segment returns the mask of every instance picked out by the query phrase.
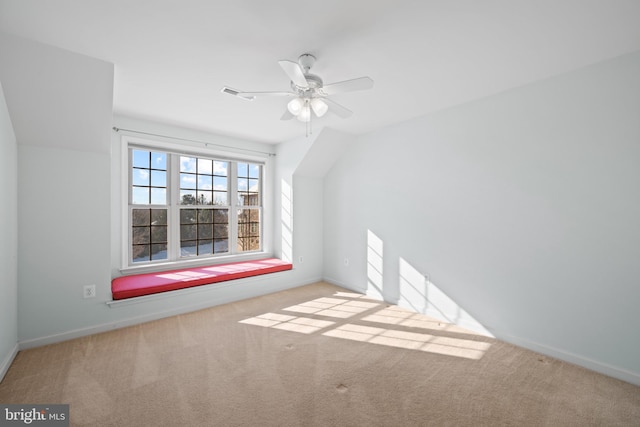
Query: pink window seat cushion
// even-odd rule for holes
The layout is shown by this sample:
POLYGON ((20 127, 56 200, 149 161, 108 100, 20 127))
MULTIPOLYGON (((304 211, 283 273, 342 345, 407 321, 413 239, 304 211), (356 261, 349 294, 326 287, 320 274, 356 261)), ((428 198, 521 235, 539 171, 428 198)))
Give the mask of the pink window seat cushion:
POLYGON ((119 277, 112 280, 112 294, 114 300, 118 300, 203 285, 288 270, 292 270, 292 264, 275 258, 238 262, 158 272, 132 275, 119 277))

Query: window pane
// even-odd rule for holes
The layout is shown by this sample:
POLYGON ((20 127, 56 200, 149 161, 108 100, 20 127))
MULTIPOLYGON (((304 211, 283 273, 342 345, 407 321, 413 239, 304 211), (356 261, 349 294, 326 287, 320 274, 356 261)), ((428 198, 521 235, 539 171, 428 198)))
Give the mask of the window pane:
POLYGON ((150 192, 148 187, 132 187, 132 204, 150 204, 150 192))
POLYGON ((198 189, 211 190, 212 188, 212 176, 208 175, 198 175, 197 183, 197 187, 198 189))
POLYGON ((213 173, 212 164, 212 160, 198 158, 197 161, 197 168, 198 166, 197 172, 200 174, 207 174, 211 175, 213 173))
POLYGON ((140 262, 154 260, 167 259, 168 255, 167 246, 168 227, 167 226, 167 209, 132 209, 131 250, 132 262, 140 262))
POLYGON ((214 253, 225 253, 229 251, 228 239, 218 239, 214 240, 214 253))
POLYGON ((213 203, 214 205, 223 206, 229 205, 228 204, 228 194, 225 192, 214 191, 213 196, 214 198, 213 203))
POLYGON ((198 243, 198 255, 208 254, 212 254, 213 252, 213 241, 211 240, 199 240, 198 243))
POLYGON ((224 223, 228 223, 228 209, 214 209, 214 222, 218 224, 224 223))
MULTIPOLYGON (((151 209, 151 224, 154 225, 166 225, 167 223, 167 210, 165 209, 151 209)), ((135 209, 134 212, 136 211, 135 209)))
POLYGON ((151 242, 154 243, 162 243, 167 242, 167 227, 165 226, 151 226, 151 242))
POLYGON ((238 177, 248 177, 248 164, 246 163, 238 163, 237 167, 238 169, 238 177))
POLYGON ((150 249, 148 245, 133 245, 132 250, 132 260, 135 264, 135 262, 142 262, 150 260, 150 249))
POLYGON ((226 177, 219 177, 215 176, 213 180, 213 189, 219 191, 227 191, 228 189, 227 183, 228 181, 226 177))
POLYGON ((167 169, 166 164, 167 155, 166 153, 158 152, 152 152, 151 155, 151 168, 156 169, 160 169, 165 170, 167 169))
POLYGON ((240 191, 248 191, 248 186, 249 188, 248 182, 249 182, 247 178, 238 178, 238 183, 237 190, 240 191))
POLYGON ((199 224, 197 228, 198 228, 198 239, 212 239, 213 237, 213 226, 210 224, 199 224))
POLYGON ((197 236, 197 225, 181 225, 180 228, 180 237, 181 241, 190 240, 195 240, 197 236))
POLYGON ((180 188, 185 189, 196 189, 196 176, 198 175, 193 174, 189 174, 181 173, 180 176, 180 188))
POLYGON ((150 151, 137 150, 133 149, 132 152, 132 167, 150 168, 150 151))
POLYGON ((192 190, 181 190, 180 193, 180 204, 185 205, 195 205, 196 203, 196 194, 195 190, 191 191, 192 190))
POLYGON ((165 205, 166 203, 166 189, 164 188, 151 188, 151 204, 165 205))
POLYGON ((190 157, 181 156, 180 159, 180 172, 190 172, 195 173, 196 171, 196 158, 190 157))
POLYGON ((240 252, 258 250, 260 249, 260 224, 259 209, 238 209, 238 226, 237 230, 238 234, 238 251, 240 252))
POLYGON ((211 205, 212 203, 212 192, 210 191, 197 191, 196 202, 200 205, 211 205))
POLYGON ((228 228, 229 230, 228 224, 215 224, 214 227, 214 236, 216 239, 220 239, 224 238, 224 239, 228 238, 228 228))
POLYGON ((213 164, 213 171, 214 175, 223 176, 228 176, 228 162, 214 161, 213 164))
POLYGON ((167 245, 166 243, 164 244, 155 244, 151 245, 151 259, 154 260, 158 260, 167 259, 168 254, 167 249, 167 245))
POLYGON ((183 224, 189 224, 196 223, 196 209, 181 209, 180 212, 180 223, 183 224))
POLYGON ((133 227, 132 232, 132 240, 134 244, 146 244, 150 243, 150 227, 133 227))
POLYGON ((198 209, 198 222, 201 223, 212 223, 213 221, 213 210, 211 209, 198 209))
POLYGON ((259 165, 251 164, 249 166, 249 175, 247 175, 251 178, 259 178, 260 174, 259 175, 260 167, 259 165))
MULTIPOLYGON (((150 221, 150 209, 132 209, 132 226, 144 226, 149 225, 150 221)), ((160 211, 158 210, 152 210, 155 211, 160 211)))
POLYGON ((147 169, 137 169, 135 167, 132 171, 132 185, 148 186, 150 182, 149 177, 150 179, 149 170, 147 169))
POLYGON ((260 202, 259 195, 258 193, 246 192, 241 192, 243 193, 238 193, 238 204, 242 206, 259 206, 260 202))
POLYGON ((259 250, 260 248, 259 240, 260 239, 251 237, 241 238, 239 236, 238 241, 238 251, 241 252, 252 251, 259 250))
POLYGON ((166 171, 160 171, 152 170, 151 173, 151 185, 155 187, 166 187, 166 171))
POLYGON ((197 243, 194 241, 181 241, 181 255, 182 257, 191 256, 196 256, 197 254, 197 243))

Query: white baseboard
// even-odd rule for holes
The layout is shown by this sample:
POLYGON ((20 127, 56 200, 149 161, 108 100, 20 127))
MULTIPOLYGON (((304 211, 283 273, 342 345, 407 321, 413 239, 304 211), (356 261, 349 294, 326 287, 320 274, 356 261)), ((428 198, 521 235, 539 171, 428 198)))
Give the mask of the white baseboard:
MULTIPOLYGON (((493 328, 484 330, 472 323, 465 322, 455 323, 461 327, 472 330, 483 335, 493 337, 500 340, 535 352, 567 362, 632 384, 640 386, 640 373, 630 371, 601 362, 597 361, 560 349, 559 349, 518 337, 503 333, 493 328)), ((366 291, 362 289, 358 289, 330 278, 325 278, 324 281, 356 292, 365 293, 366 291)), ((441 314, 434 311, 427 311, 425 315, 436 318, 451 323, 448 319, 443 318, 441 314)), ((400 305, 404 308, 414 311, 416 310, 405 305, 400 305)))
MULTIPOLYGON (((321 278, 309 278, 306 280, 301 280, 299 284, 291 285, 279 285, 277 281, 272 285, 258 287, 251 289, 256 291, 241 295, 234 295, 230 297, 225 294, 216 298, 209 298, 204 302, 149 314, 120 320, 113 322, 96 325, 72 330, 33 339, 23 340, 18 343, 21 350, 38 347, 109 331, 152 321, 168 317, 187 313, 220 305, 290 289, 321 281, 321 278)), ((256 278, 249 278, 244 281, 256 278)))
POLYGON ((8 370, 16 356, 20 348, 18 343, 16 343, 14 347, 11 351, 0 364, 0 383, 1 383, 5 376, 8 370))
POLYGON ((362 289, 346 284, 334 279, 327 277, 322 278, 322 282, 323 281, 330 284, 350 290, 354 292, 365 294, 367 290, 363 289, 362 289))
POLYGON ((502 334, 498 331, 493 330, 496 336, 496 338, 514 345, 564 361, 627 382, 640 386, 640 373, 630 371, 601 362, 590 359, 583 356, 535 342, 522 338, 513 336, 506 334, 502 334))

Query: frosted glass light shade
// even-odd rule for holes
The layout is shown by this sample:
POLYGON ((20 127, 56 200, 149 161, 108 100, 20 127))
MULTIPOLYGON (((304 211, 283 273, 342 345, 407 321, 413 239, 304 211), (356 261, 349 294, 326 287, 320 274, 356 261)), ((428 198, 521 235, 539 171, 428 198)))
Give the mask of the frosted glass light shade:
POLYGON ((301 111, 304 105, 304 101, 300 98, 294 98, 294 99, 290 101, 287 105, 287 107, 290 113, 297 116, 301 111))
POLYGON ((308 104, 302 107, 302 108, 297 116, 297 119, 302 122, 309 122, 311 119, 311 110, 308 104))
POLYGON ((311 102, 311 106, 313 110, 317 117, 321 117, 327 112, 328 108, 327 104, 321 99, 318 98, 314 98, 311 102))

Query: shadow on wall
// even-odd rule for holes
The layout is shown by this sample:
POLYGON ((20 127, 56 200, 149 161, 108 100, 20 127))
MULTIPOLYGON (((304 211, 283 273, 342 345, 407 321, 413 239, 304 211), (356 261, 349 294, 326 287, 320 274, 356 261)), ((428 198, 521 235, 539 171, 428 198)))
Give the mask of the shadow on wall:
MULTIPOLYGON (((486 328, 423 274, 402 257, 398 257, 398 279, 397 286, 399 293, 398 305, 405 308, 472 330, 487 336, 494 337, 486 328)), ((385 285, 383 272, 385 263, 393 260, 386 260, 384 256, 384 241, 370 230, 367 230, 367 282, 366 295, 374 298, 384 300, 385 285)))

